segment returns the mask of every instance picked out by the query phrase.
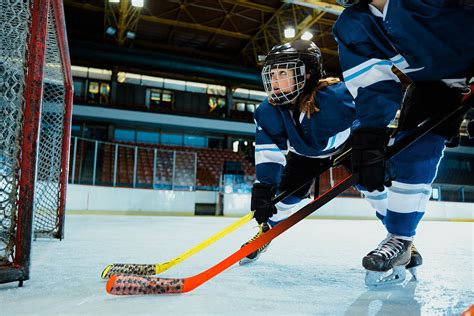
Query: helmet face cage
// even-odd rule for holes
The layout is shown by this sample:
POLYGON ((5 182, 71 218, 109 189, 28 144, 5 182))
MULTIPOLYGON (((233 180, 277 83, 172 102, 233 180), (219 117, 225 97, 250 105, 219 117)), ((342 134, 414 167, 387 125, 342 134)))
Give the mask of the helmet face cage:
POLYGON ((306 70, 304 62, 296 58, 296 60, 277 63, 266 63, 264 66, 261 74, 264 88, 271 103, 279 105, 284 105, 292 102, 300 95, 304 88, 306 81, 306 70), (273 81, 278 82, 278 87, 288 87, 289 91, 284 92, 282 91, 274 92, 272 86, 272 73, 275 74, 283 70, 289 75, 284 78, 279 79, 275 78, 273 81))

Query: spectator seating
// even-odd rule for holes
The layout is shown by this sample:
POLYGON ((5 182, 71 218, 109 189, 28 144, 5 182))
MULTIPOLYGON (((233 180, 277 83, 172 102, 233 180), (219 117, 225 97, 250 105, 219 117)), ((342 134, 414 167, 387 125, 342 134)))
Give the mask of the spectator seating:
MULTIPOLYGON (((242 154, 236 153, 230 150, 221 149, 159 145, 121 143, 118 148, 116 185, 121 186, 130 186, 133 182, 134 158, 134 145, 138 146, 137 153, 136 177, 135 181, 137 187, 151 187, 153 184, 153 177, 154 149, 157 148, 157 153, 155 171, 156 175, 155 184, 164 188, 172 186, 173 172, 173 158, 176 163, 175 174, 175 181, 174 185, 183 186, 188 186, 194 182, 193 176, 195 169, 197 174, 196 185, 199 187, 218 187, 220 182, 220 178, 224 162, 228 160, 241 162, 245 175, 252 177, 255 173, 255 168, 246 160, 242 154), (196 167, 194 164, 196 154, 196 167)), ((115 147, 113 144, 104 144, 100 181, 104 184, 112 183, 114 165, 115 147)))
MULTIPOLYGON (((99 142, 96 175, 96 185, 113 185, 114 181, 116 186, 132 187, 135 181, 135 187, 142 188, 155 188, 170 189, 178 187, 188 188, 196 184, 197 189, 214 189, 219 188, 224 161, 236 161, 241 163, 245 177, 251 181, 255 178, 255 168, 242 154, 225 149, 190 147, 120 142, 117 147, 114 143, 107 143, 99 142), (115 162, 117 166, 117 178, 113 179, 115 162), (135 166, 135 150, 137 150, 137 160, 135 166), (136 167, 136 179, 132 178, 136 167), (118 150, 116 162, 115 161, 115 150, 118 150), (193 177, 196 172, 196 182, 193 177), (175 160, 175 168, 172 167, 175 160), (152 180, 155 173, 155 181, 152 180), (173 182, 173 171, 175 181, 173 182)), ((74 183, 81 183, 85 184, 92 183, 92 171, 86 169, 92 169, 94 152, 94 141, 78 140, 74 183)), ((331 188, 330 172, 327 171, 320 176, 320 194, 331 188)), ((337 184, 349 174, 343 167, 332 169, 333 184, 337 184)), ((361 196, 358 191, 352 188, 342 194, 348 196, 361 196)), ((70 168, 70 177, 72 174, 72 168, 70 168)))

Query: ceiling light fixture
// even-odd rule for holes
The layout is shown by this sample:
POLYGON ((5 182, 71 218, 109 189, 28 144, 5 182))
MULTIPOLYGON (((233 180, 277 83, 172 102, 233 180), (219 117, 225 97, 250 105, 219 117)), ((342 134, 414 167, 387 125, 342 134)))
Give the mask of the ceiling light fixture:
POLYGON ((285 27, 284 33, 284 37, 287 38, 291 38, 295 37, 295 29, 292 27, 287 27, 286 29, 285 27))
POLYGON ((306 40, 311 40, 313 38, 313 34, 311 32, 307 31, 306 32, 305 31, 301 37, 301 39, 306 40))

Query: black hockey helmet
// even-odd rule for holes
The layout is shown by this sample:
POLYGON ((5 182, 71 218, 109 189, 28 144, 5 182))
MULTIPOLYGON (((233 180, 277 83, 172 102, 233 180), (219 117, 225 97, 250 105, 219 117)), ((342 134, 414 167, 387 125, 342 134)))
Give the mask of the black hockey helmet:
POLYGON ((314 88, 320 78, 324 75, 321 52, 317 45, 310 41, 306 40, 294 40, 296 41, 274 46, 266 57, 262 72, 262 79, 264 87, 271 101, 275 104, 287 104, 293 101, 304 91, 308 91, 314 88), (288 93, 273 93, 271 71, 277 69, 283 69, 292 70, 294 75, 294 80, 293 91, 288 93), (309 79, 306 78, 309 73, 310 75, 309 79))

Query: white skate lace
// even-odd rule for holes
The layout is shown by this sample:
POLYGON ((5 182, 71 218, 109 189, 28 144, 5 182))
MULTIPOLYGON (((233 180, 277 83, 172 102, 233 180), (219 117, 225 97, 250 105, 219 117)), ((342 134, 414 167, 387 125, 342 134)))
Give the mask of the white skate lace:
POLYGON ((392 236, 389 236, 383 240, 377 247, 376 249, 372 251, 372 254, 382 256, 389 258, 391 258, 395 256, 402 250, 403 250, 403 241, 392 236))

